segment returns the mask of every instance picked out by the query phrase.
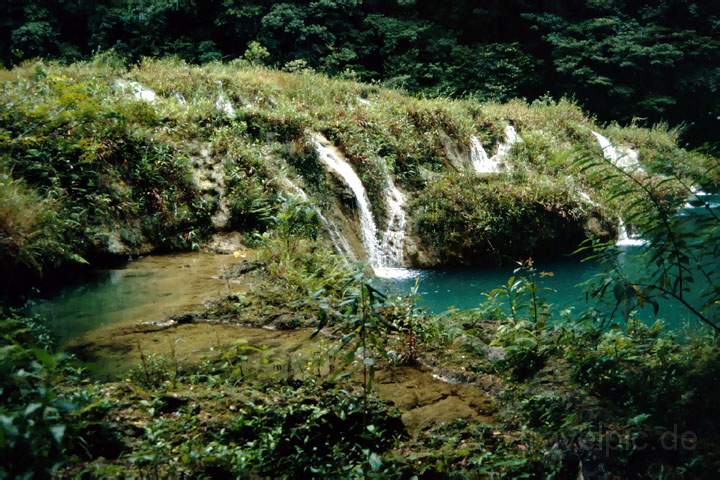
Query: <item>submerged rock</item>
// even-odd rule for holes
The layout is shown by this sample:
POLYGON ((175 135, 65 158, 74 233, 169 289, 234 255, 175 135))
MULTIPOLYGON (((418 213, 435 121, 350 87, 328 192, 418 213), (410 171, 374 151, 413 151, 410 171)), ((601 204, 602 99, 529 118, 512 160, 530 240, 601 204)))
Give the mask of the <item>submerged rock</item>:
POLYGON ((261 262, 257 261, 244 260, 240 262, 226 267, 220 275, 220 278, 225 279, 233 279, 245 274, 261 269, 265 265, 261 262))

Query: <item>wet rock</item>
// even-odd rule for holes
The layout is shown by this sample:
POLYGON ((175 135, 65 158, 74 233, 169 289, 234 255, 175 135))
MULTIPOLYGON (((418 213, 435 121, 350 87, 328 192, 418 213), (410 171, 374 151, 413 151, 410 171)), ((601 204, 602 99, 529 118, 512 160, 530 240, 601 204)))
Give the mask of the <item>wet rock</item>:
POLYGON ((179 325, 194 323, 202 318, 202 316, 195 312, 188 312, 170 316, 166 320, 158 321, 144 322, 130 331, 133 333, 149 333, 156 332, 179 325))
POLYGON ((428 268, 439 265, 441 263, 435 254, 424 247, 419 239, 414 235, 407 235, 405 241, 405 254, 409 261, 411 267, 415 267, 428 268))
POLYGON ((424 429, 433 425, 438 425, 448 423, 460 419, 470 419, 477 416, 476 411, 460 398, 456 396, 450 396, 435 403, 414 409, 407 412, 402 415, 402 420, 409 431, 415 431, 424 429))
POLYGON ((290 330, 298 328, 301 326, 301 323, 295 314, 289 313, 280 313, 275 315, 271 322, 272 327, 278 330, 290 330))
POLYGON ((460 419, 471 418, 490 423, 494 408, 491 401, 482 390, 473 385, 453 385, 437 379, 429 372, 410 367, 401 367, 377 373, 375 387, 381 399, 389 401, 403 412, 402 420, 409 432, 417 432, 426 428, 460 419))
POLYGON ((466 372, 460 372, 444 369, 432 374, 433 378, 444 382, 450 384, 454 385, 461 384, 468 384, 475 383, 476 379, 476 376, 470 373, 466 372))
POLYGON ((443 145, 445 152, 446 159, 455 170, 460 171, 471 170, 470 159, 470 151, 468 147, 457 142, 452 139, 446 134, 444 132, 440 134, 440 139, 443 145))
POLYGON ((261 262, 244 260, 240 262, 226 267, 220 275, 220 278, 225 279, 232 279, 259 269, 263 267, 263 263, 261 262))
POLYGON ((199 314, 192 312, 188 312, 190 313, 185 313, 174 315, 168 318, 176 324, 188 324, 193 323, 200 318, 199 314))
POLYGON ((113 232, 108 235, 106 243, 106 248, 107 252, 116 255, 128 255, 131 253, 129 248, 122 241, 118 232, 113 232))

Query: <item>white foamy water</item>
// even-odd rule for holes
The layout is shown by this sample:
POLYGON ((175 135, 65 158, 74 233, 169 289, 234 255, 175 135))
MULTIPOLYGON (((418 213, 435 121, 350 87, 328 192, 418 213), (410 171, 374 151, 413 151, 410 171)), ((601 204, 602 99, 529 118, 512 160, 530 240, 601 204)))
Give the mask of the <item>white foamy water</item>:
POLYGON ((323 136, 315 133, 312 137, 312 142, 315 147, 321 162, 332 172, 340 177, 348 186, 355 196, 360 216, 360 226, 362 239, 370 265, 374 267, 379 265, 379 260, 377 234, 377 227, 375 223, 366 191, 360 179, 342 153, 336 148, 323 136))
POLYGON ((215 103, 215 108, 219 111, 223 113, 228 117, 233 118, 236 112, 234 107, 231 101, 226 97, 224 93, 221 92, 218 96, 215 103))
POLYGON ((387 175, 387 181, 388 185, 385 192, 385 201, 388 212, 388 218, 386 230, 385 230, 380 247, 380 265, 390 267, 402 267, 404 264, 404 242, 406 226, 407 222, 405 210, 405 196, 395 185, 390 175, 387 175))
POLYGON ((514 145, 523 142, 522 138, 518 135, 515 129, 512 125, 507 125, 504 130, 504 140, 497 146, 496 153, 491 157, 489 157, 480 140, 474 136, 470 139, 471 145, 470 158, 473 169, 476 173, 486 174, 499 173, 506 169, 505 163, 514 145))
POLYGON ((401 267, 375 267, 373 270, 375 275, 380 278, 400 280, 405 279, 413 278, 419 275, 420 272, 418 270, 401 267))
POLYGON ((321 162, 332 172, 342 179, 354 194, 360 215, 360 230, 369 263, 378 277, 389 278, 407 278, 417 274, 412 270, 402 268, 404 258, 404 240, 406 224, 406 217, 404 209, 405 197, 396 186, 388 174, 386 181, 388 185, 385 194, 385 199, 388 210, 388 218, 387 227, 383 235, 382 242, 378 242, 378 230, 364 185, 344 155, 324 137, 319 134, 313 134, 312 140, 321 162))
POLYGON ((638 170, 643 170, 639 162, 639 152, 629 147, 616 147, 611 143, 609 139, 596 131, 592 131, 592 133, 596 138, 598 143, 602 150, 604 158, 618 167, 627 171, 638 170))
POLYGON ((618 228, 618 237, 616 243, 617 246, 640 246, 644 245, 648 242, 641 238, 634 236, 629 235, 624 221, 620 217, 618 228))
POLYGON ((496 173, 500 172, 501 168, 499 164, 489 157, 478 137, 473 136, 471 139, 471 145, 470 158, 473 169, 476 173, 480 173, 484 174, 489 173, 496 173))
POLYGON ((503 142, 498 145, 496 152, 492 159, 496 163, 503 163, 509 155, 514 145, 523 142, 522 138, 517 133, 515 129, 511 124, 505 127, 504 133, 505 137, 503 142))
POLYGON ((122 90, 129 91, 138 100, 144 101, 150 103, 157 101, 157 94, 153 90, 146 87, 135 81, 130 81, 122 79, 118 79, 115 83, 117 87, 121 88, 122 90))
MULTIPOLYGON (((690 188, 691 193, 683 207, 685 209, 691 209, 700 207, 704 207, 708 205, 704 197, 708 197, 709 194, 699 189, 699 187, 693 186, 690 188)), ((710 204, 712 208, 712 204, 710 204)))

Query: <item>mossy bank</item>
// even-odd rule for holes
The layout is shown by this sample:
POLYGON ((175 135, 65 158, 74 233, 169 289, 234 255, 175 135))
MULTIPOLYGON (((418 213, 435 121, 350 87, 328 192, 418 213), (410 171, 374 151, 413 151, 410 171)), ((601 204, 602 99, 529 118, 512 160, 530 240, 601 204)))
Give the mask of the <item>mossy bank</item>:
MULTIPOLYGON (((548 245, 559 239, 563 251, 573 250, 585 236, 613 237, 617 217, 612 201, 603 199, 603 187, 570 168, 577 154, 603 155, 591 132, 597 131, 638 151, 644 170, 652 174, 681 164, 689 176, 703 167, 704 157, 679 149, 674 132, 663 129, 600 127, 571 102, 537 101, 529 105, 519 100, 505 104, 481 103, 469 100, 421 99, 367 84, 335 80, 310 72, 284 72, 253 66, 245 62, 193 66, 174 60, 147 60, 129 69, 107 55, 88 62, 64 66, 36 61, 1 73, 0 137, 0 255, 3 278, 15 279, 4 288, 30 284, 40 275, 88 262, 98 265, 115 258, 154 252, 195 249, 217 231, 238 230, 251 244, 253 236, 266 230, 282 202, 302 190, 301 200, 316 207, 340 232, 357 258, 366 258, 356 201, 346 184, 323 168, 311 138, 319 132, 343 153, 363 183, 379 230, 389 222, 386 190, 392 178, 407 199, 407 241, 403 247, 405 266, 507 262, 521 256, 551 254, 548 245), (472 138, 493 152, 503 144, 507 126, 514 126, 522 140, 509 146, 502 173, 484 174, 472 170, 472 138)), ((328 236, 319 224, 319 236, 328 236)))

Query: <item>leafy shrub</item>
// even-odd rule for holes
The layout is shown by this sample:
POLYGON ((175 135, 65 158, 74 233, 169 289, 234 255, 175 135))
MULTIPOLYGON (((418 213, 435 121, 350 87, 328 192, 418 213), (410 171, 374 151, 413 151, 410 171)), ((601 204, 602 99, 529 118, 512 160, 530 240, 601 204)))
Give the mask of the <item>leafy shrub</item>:
POLYGON ((57 384, 63 376, 64 355, 51 353, 35 343, 32 332, 25 326, 22 317, 6 316, 0 320, 0 429, 0 476, 10 478, 25 476, 42 478, 57 470, 64 460, 64 447, 67 432, 76 405, 66 400, 58 393, 57 384))
POLYGON ((504 348, 504 354, 499 360, 500 367, 507 369, 515 379, 521 380, 531 376, 543 367, 549 352, 549 347, 544 342, 544 328, 536 326, 527 321, 513 321, 509 320, 499 326, 493 344, 504 348))
POLYGON ((144 352, 141 356, 141 363, 131 368, 128 374, 131 380, 140 385, 150 388, 158 388, 173 377, 173 365, 172 360, 164 356, 153 354, 145 355, 144 352))
POLYGON ((585 237, 584 224, 587 218, 578 208, 569 190, 543 177, 533 180, 514 181, 507 179, 480 178, 468 175, 447 175, 419 194, 414 201, 413 210, 417 209, 416 230, 425 245, 431 249, 444 263, 459 264, 488 263, 505 263, 529 256, 536 258, 571 251, 576 248, 585 237))
POLYGON ((70 258, 82 261, 81 257, 73 257, 62 237, 63 230, 68 227, 57 212, 57 202, 50 199, 43 199, 19 181, 13 179, 9 174, 0 171, 0 276, 7 279, 13 270, 21 266, 37 273, 41 273, 45 264, 57 265, 70 258))
POLYGON ((361 472, 376 470, 381 464, 377 455, 393 445, 395 438, 404 432, 398 415, 376 400, 366 404, 363 399, 343 391, 325 387, 309 385, 297 390, 286 388, 278 391, 279 399, 271 404, 245 405, 238 416, 226 427, 223 442, 238 444, 241 449, 247 448, 246 455, 236 456, 231 467, 235 474, 254 472, 275 477, 280 476, 290 478, 308 475, 330 476, 343 475, 356 475, 361 472))
POLYGON ((697 432, 706 431, 718 434, 715 424, 703 420, 718 415, 720 392, 717 382, 709 381, 720 372, 716 340, 702 336, 681 344, 659 326, 648 327, 639 322, 632 322, 627 331, 613 330, 603 333, 595 343, 575 337, 566 344, 566 355, 573 366, 575 379, 600 396, 618 404, 624 404, 631 408, 628 414, 650 414, 657 422, 693 429, 697 432))

